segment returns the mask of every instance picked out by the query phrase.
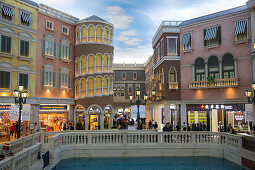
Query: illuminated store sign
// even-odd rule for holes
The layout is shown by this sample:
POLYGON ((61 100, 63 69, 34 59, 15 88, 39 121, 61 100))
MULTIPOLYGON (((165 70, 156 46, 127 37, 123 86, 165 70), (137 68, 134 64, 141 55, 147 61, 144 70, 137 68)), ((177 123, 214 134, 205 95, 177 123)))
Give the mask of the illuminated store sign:
POLYGON ((235 113, 235 117, 234 115, 235 119, 236 120, 240 121, 244 120, 244 115, 240 112, 235 113))
POLYGON ((0 105, 0 110, 11 110, 11 105, 0 105))
POLYGON ((231 105, 217 105, 219 104, 215 105, 203 105, 203 104, 199 107, 202 109, 219 109, 232 110, 233 108, 233 106, 231 105))
POLYGON ((67 105, 41 105, 40 108, 40 110, 45 110, 43 111, 48 110, 52 110, 56 111, 63 110, 67 110, 67 105))

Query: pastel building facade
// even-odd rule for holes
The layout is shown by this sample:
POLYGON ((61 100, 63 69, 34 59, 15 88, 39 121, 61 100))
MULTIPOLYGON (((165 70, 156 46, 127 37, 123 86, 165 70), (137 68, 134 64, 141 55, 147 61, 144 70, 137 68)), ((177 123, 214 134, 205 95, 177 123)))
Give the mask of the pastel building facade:
POLYGON ((180 26, 181 50, 180 57, 181 79, 181 97, 182 101, 181 108, 181 122, 186 124, 199 123, 205 123, 209 131, 226 131, 227 125, 231 124, 235 128, 242 126, 245 128, 249 119, 246 113, 250 108, 245 95, 245 90, 249 88, 253 80, 253 62, 251 54, 251 18, 248 7, 246 5, 185 21, 180 26))
POLYGON ((114 48, 112 44, 113 44, 113 32, 114 28, 112 24, 94 15, 92 16, 76 22, 75 35, 75 83, 74 81, 75 89, 75 116, 76 118, 75 122, 79 124, 79 128, 88 130, 95 130, 104 129, 110 128, 111 124, 110 117, 113 112, 113 69, 112 63, 114 54, 113 52, 114 48))
POLYGON ((180 86, 181 79, 180 68, 180 31, 179 27, 180 21, 163 21, 154 36, 152 40, 152 46, 154 51, 153 58, 153 65, 152 67, 154 76, 153 77, 153 89, 156 93, 156 96, 154 98, 150 93, 149 96, 152 96, 151 100, 152 101, 148 103, 149 107, 153 108, 153 111, 148 113, 152 114, 153 121, 157 122, 161 131, 166 123, 171 122, 175 128, 178 123, 180 112, 181 97, 180 86))
MULTIPOLYGON (((19 0, 21 1, 11 0, 4 0, 0 2, 1 11, 0 24, 0 42, 1 46, 0 51, 0 103, 1 107, 0 112, 0 125, 1 133, 5 136, 8 132, 8 128, 11 123, 15 122, 10 117, 11 104, 14 104, 13 90, 18 88, 19 85, 23 85, 24 87, 29 93, 30 98, 26 101, 32 111, 36 108, 34 106, 37 102, 35 96, 36 68, 36 60, 37 28, 37 16, 38 4, 31 1, 27 1, 19 0)), ((29 125, 28 120, 24 120, 23 123, 22 135, 26 135, 26 129, 29 125)), ((31 116, 31 122, 35 121, 35 117, 33 113, 31 116)))
POLYGON ((74 55, 75 35, 75 24, 79 19, 50 7, 41 3, 38 12, 38 34, 36 72, 36 94, 39 110, 38 116, 39 115, 38 123, 41 122, 42 129, 46 130, 47 127, 51 127, 51 130, 57 131, 62 129, 62 124, 70 120, 74 120, 73 114, 75 102, 74 97, 74 67, 75 59, 74 55))

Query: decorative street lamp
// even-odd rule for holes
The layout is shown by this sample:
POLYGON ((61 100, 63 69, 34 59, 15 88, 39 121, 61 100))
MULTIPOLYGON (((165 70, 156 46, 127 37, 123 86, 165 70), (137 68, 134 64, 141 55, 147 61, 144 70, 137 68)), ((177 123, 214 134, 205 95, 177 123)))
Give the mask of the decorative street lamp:
POLYGON ((19 104, 19 115, 17 127, 17 138, 20 138, 21 124, 21 113, 23 106, 23 104, 26 104, 26 99, 28 95, 28 91, 23 89, 25 88, 21 85, 20 85, 18 89, 20 90, 15 89, 13 92, 13 94, 15 98, 15 104, 19 104))
MULTIPOLYGON (((138 98, 135 102, 135 103, 137 106, 137 121, 138 125, 137 129, 140 130, 141 130, 140 123, 140 117, 139 106, 142 105, 146 105, 146 100, 147 102, 148 97, 145 93, 144 96, 144 104, 140 99, 140 91, 138 88, 136 91, 136 96, 137 94, 138 98)), ((130 102, 132 106, 133 104, 133 96, 128 96, 130 97, 130 102)))
POLYGON ((253 98, 252 95, 252 90, 251 92, 248 88, 245 92, 246 96, 248 100, 249 105, 250 104, 254 103, 252 104, 255 105, 255 83, 254 81, 252 85, 251 85, 253 92, 253 98))

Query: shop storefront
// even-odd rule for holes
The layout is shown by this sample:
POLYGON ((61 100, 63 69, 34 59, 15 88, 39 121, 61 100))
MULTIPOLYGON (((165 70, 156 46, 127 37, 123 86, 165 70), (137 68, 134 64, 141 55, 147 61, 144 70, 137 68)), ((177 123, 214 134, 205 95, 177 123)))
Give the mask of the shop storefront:
POLYGON ((110 117, 112 113, 112 108, 109 106, 107 106, 104 110, 104 129, 109 129, 110 127, 110 117))
POLYGON ((40 105, 39 118, 39 119, 41 126, 41 130, 44 131, 59 131, 63 130, 64 123, 67 123, 67 116, 69 112, 69 106, 67 105, 40 105))
MULTIPOLYGON (((12 134, 10 134, 10 128, 13 124, 17 125, 18 121, 19 108, 18 105, 10 104, 4 105, 6 104, 2 104, 1 106, 0 104, 0 143, 3 142, 13 140, 16 138, 16 133, 15 131, 12 136, 12 134)), ((30 129, 29 123, 30 119, 30 109, 31 105, 29 104, 23 105, 23 107, 24 113, 22 110, 21 117, 21 137, 23 137, 29 135, 30 129)))
POLYGON ((85 109, 83 107, 79 106, 78 106, 75 111, 76 117, 76 129, 79 130, 85 130, 86 124, 85 109))
POLYGON ((201 104, 199 105, 186 105, 187 113, 187 121, 192 128, 192 124, 200 124, 204 125, 205 123, 206 127, 204 130, 216 132, 226 132, 227 130, 228 125, 231 125, 234 129, 234 130, 239 132, 243 132, 247 131, 247 124, 246 119, 245 104, 226 104, 228 105, 220 104, 201 104))
POLYGON ((88 111, 89 115, 89 129, 92 130, 100 130, 100 119, 101 111, 99 107, 95 106, 91 107, 88 111))

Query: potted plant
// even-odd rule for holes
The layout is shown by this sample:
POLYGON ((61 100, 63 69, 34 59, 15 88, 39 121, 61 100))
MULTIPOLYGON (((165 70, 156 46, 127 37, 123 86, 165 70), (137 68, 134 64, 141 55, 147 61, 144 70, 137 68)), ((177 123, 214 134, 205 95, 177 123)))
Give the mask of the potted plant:
POLYGON ((208 76, 207 78, 208 86, 210 87, 214 86, 215 82, 215 78, 212 76, 208 76))

